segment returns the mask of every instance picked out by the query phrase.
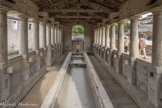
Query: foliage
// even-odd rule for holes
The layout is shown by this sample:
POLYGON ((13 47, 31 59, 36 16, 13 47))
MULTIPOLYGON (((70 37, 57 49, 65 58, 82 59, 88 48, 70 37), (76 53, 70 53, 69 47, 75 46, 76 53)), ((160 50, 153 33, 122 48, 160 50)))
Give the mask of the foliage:
POLYGON ((118 25, 116 25, 115 28, 115 34, 118 35, 118 25))
POLYGON ((130 30, 130 23, 125 23, 124 26, 124 32, 129 32, 130 30))
MULTIPOLYGON (((130 28, 130 24, 129 23, 125 23, 124 26, 124 30, 125 34, 129 34, 130 28)), ((118 35, 118 25, 116 25, 115 30, 115 34, 118 35)))
POLYGON ((153 20, 150 20, 152 21, 145 23, 148 24, 153 24, 153 20))
POLYGON ((84 36, 84 27, 80 25, 75 25, 74 27, 73 25, 72 32, 73 36, 84 36))
POLYGON ((19 55, 19 52, 15 52, 8 54, 8 56, 9 58, 19 55))
POLYGON ((13 11, 9 11, 8 14, 17 14, 13 11))
POLYGON ((145 34, 147 36, 152 36, 152 32, 150 31, 146 31, 145 34))

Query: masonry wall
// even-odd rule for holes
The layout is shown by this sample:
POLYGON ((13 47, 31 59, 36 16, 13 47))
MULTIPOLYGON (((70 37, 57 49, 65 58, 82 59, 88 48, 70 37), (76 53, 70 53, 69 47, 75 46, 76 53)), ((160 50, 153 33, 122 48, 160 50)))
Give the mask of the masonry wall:
MULTIPOLYGON (((93 46, 92 47, 93 41, 93 26, 92 24, 84 23, 80 23, 82 24, 78 24, 83 26, 85 31, 84 42, 84 51, 88 52, 92 52, 93 46)), ((64 42, 63 47, 64 51, 71 51, 72 49, 72 28, 74 25, 78 25, 76 24, 73 24, 69 25, 63 25, 63 44, 64 42)))

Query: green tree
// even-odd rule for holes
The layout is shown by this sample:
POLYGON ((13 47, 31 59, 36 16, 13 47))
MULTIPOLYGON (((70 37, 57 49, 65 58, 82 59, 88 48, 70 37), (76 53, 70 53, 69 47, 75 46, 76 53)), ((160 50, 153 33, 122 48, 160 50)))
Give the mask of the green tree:
POLYGON ((115 34, 118 35, 118 25, 116 25, 115 28, 115 34))
POLYGON ((124 32, 128 32, 130 29, 130 23, 125 23, 124 26, 124 32))
POLYGON ((73 36, 84 36, 84 27, 80 25, 77 25, 73 26, 72 30, 73 34, 73 36))

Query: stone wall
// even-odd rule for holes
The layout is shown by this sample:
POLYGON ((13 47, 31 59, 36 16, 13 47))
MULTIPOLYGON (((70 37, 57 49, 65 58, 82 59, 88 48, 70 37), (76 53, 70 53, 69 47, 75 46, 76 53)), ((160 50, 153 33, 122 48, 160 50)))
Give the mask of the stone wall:
MULTIPOLYGON (((85 31, 84 44, 84 50, 87 52, 92 52, 93 46, 92 48, 93 38, 93 25, 85 23, 83 23, 79 24, 83 26, 85 31)), ((63 39, 63 43, 64 43, 63 47, 64 51, 68 51, 66 50, 71 51, 72 49, 72 27, 75 25, 77 25, 77 22, 76 24, 68 25, 63 25, 63 36, 64 34, 63 39)))
POLYGON ((151 56, 152 54, 152 45, 147 45, 146 51, 147 55, 151 56))
POLYGON ((70 25, 64 25, 63 28, 63 37, 64 35, 63 40, 63 47, 64 51, 71 51, 72 49, 72 27, 74 26, 70 25))

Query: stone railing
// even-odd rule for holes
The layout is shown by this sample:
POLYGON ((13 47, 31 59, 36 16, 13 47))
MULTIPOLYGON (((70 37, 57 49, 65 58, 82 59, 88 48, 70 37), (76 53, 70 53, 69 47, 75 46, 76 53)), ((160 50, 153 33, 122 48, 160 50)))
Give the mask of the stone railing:
MULTIPOLYGON (((152 85, 150 85, 150 82, 154 82, 150 75, 151 75, 154 73, 155 69, 153 69, 150 62, 144 61, 141 59, 136 59, 135 63, 133 66, 131 63, 131 59, 129 55, 125 53, 124 53, 120 55, 119 54, 117 50, 110 51, 112 50, 109 48, 104 52, 105 54, 105 58, 104 58, 100 55, 99 54, 94 52, 94 55, 107 67, 109 71, 113 76, 119 83, 127 92, 137 104, 139 106, 142 108, 149 108, 150 104, 149 98, 150 96, 152 100, 152 92, 155 92, 153 87, 153 91, 151 91, 150 92, 149 87, 152 87, 152 85), (132 83, 132 78, 135 82, 136 83, 132 83), (151 71, 152 73, 152 74, 150 73, 151 71), (134 74, 131 73, 133 72, 134 74)), ((156 107, 151 107, 154 108, 156 107)))
POLYGON ((129 63, 129 55, 123 53, 122 56, 122 63, 121 61, 122 68, 121 72, 122 74, 126 79, 127 81, 130 74, 128 73, 130 73, 130 69, 128 68, 130 68, 129 63))
POLYGON ((137 79, 137 83, 136 83, 138 88, 145 92, 146 93, 148 93, 148 76, 150 71, 149 70, 149 69, 151 65, 151 63, 144 61, 140 59, 137 59, 136 62, 136 67, 137 79))
POLYGON ((116 70, 114 71, 118 72, 118 54, 117 50, 113 50, 111 56, 111 66, 116 70))
MULTIPOLYGON (((4 91, 7 97, 1 97, 1 94, 0 97, 0 101, 3 102, 16 103, 20 102, 22 99, 35 84, 46 71, 46 59, 47 57, 45 53, 44 55, 44 50, 42 49, 41 48, 38 52, 32 51, 28 53, 28 59, 23 59, 21 55, 10 58, 9 57, 8 63, 8 67, 7 72, 8 70, 11 71, 6 74, 6 80, 8 80, 6 83, 6 87, 5 91, 4 91), (5 100, 3 99, 6 98, 5 100)), ((12 108, 16 106, 11 107, 12 108)))

